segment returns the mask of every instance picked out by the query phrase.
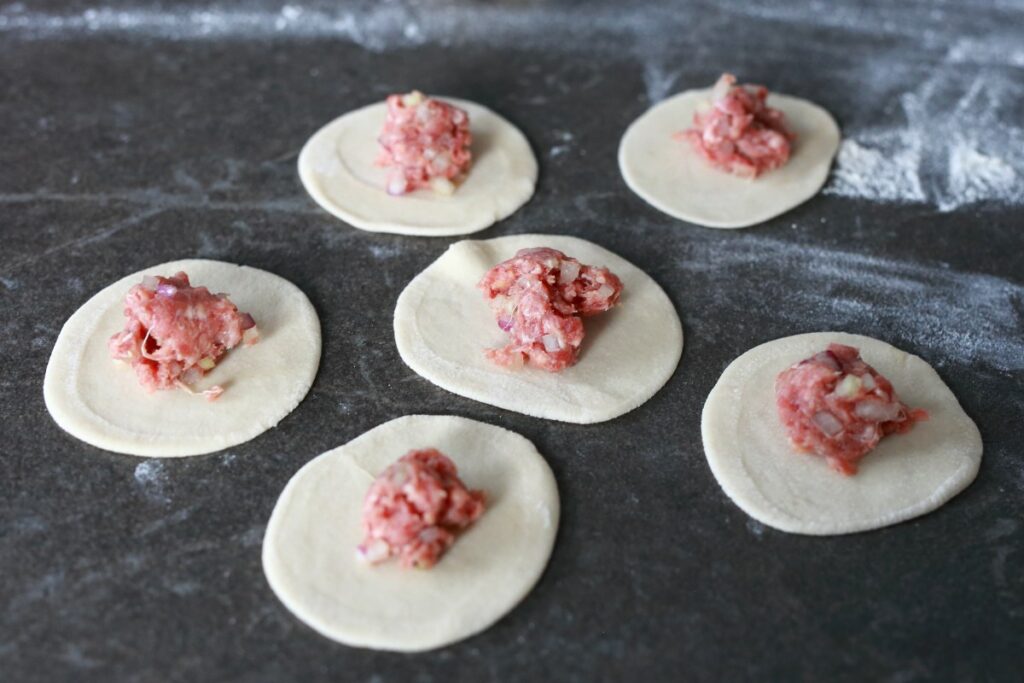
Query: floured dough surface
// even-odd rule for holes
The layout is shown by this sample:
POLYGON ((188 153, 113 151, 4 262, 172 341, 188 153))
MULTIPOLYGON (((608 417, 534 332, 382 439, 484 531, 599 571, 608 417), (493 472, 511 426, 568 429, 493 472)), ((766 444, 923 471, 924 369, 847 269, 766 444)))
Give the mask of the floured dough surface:
POLYGON ((632 410, 653 396, 672 376, 682 354, 683 334, 680 318, 665 293, 645 272, 613 253, 586 240, 565 236, 531 234, 502 237, 484 241, 464 240, 453 245, 406 287, 397 301, 394 323, 397 347, 403 360, 417 373, 446 390, 479 401, 532 416, 577 423, 590 423, 608 420, 632 410), (476 285, 487 270, 527 247, 552 247, 588 265, 607 267, 624 282, 619 306, 584 320, 586 334, 577 364, 555 374, 529 366, 514 370, 497 365, 485 357, 484 348, 505 346, 509 337, 497 325, 488 302, 476 285))
POLYGON ((625 182, 638 195, 657 209, 678 219, 712 228, 740 228, 759 224, 792 209, 817 193, 824 183, 840 142, 839 128, 831 115, 821 107, 802 99, 776 94, 769 95, 767 105, 783 111, 787 125, 797 136, 789 161, 782 167, 765 173, 755 179, 741 178, 713 167, 694 150, 688 141, 672 136, 691 127, 695 111, 710 101, 711 88, 683 92, 655 105, 629 126, 619 146, 619 166, 625 182))
POLYGON ((814 535, 844 534, 887 526, 930 512, 951 499, 973 481, 980 465, 983 444, 977 428, 937 373, 923 360, 876 339, 858 335, 826 332, 797 335, 765 343, 742 355, 727 367, 705 403, 702 418, 703 445, 710 467, 726 494, 745 512, 765 524, 784 531, 814 535), (860 461, 858 474, 846 477, 832 469, 823 458, 794 451, 776 411, 774 384, 777 374, 795 363, 825 349, 831 341, 859 348, 862 359, 891 381, 900 400, 908 406, 928 410, 929 420, 916 423, 908 433, 884 437, 877 448, 860 461))
POLYGON ((203 454, 243 443, 273 427, 296 407, 312 385, 318 367, 321 349, 320 324, 314 308, 299 288, 281 277, 259 269, 211 260, 180 260, 150 267, 121 279, 93 296, 68 320, 59 334, 49 361, 44 382, 44 395, 47 407, 57 424, 76 438, 103 449, 132 455, 166 457, 203 454), (226 293, 241 312, 251 313, 257 324, 261 339, 256 345, 235 347, 224 355, 216 367, 195 386, 198 391, 219 384, 226 390, 215 403, 179 390, 145 391, 130 364, 110 358, 106 341, 124 327, 123 302, 128 290, 146 275, 170 275, 185 270, 194 286, 206 286, 213 293, 226 293))
POLYGON ((301 181, 314 200, 325 210, 359 229, 419 236, 440 236, 466 234, 482 230, 511 214, 528 201, 533 194, 537 175, 537 163, 527 140, 517 128, 493 111, 475 103, 451 98, 438 98, 467 111, 470 118, 473 161, 466 178, 450 197, 427 190, 420 190, 401 196, 390 196, 385 190, 388 168, 375 165, 379 152, 378 138, 386 115, 386 104, 379 103, 345 114, 322 128, 307 142, 299 156, 298 168, 301 181))
POLYGON ((486 629, 518 604, 540 578, 552 551, 559 519, 559 496, 550 468, 528 439, 505 429, 460 417, 413 415, 392 420, 309 462, 288 483, 272 512, 263 543, 263 568, 274 593, 299 619, 327 637, 349 645, 396 651, 422 651, 454 643, 486 629), (362 539, 361 514, 362 502, 375 476, 411 449, 435 447, 451 458, 467 488, 486 491, 487 510, 429 570, 402 569, 396 559, 372 567, 357 560, 355 549, 362 539))

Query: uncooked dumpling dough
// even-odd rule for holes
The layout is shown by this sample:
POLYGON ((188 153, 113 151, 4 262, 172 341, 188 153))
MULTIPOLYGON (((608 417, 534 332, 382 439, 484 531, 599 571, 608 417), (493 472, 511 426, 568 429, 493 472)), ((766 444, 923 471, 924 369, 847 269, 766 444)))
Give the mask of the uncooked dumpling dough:
POLYGON ((529 440, 506 429, 459 417, 414 415, 394 419, 309 462, 287 484, 272 513, 263 542, 263 567, 269 583, 279 598, 299 619, 327 637, 349 645, 396 651, 422 651, 454 643, 488 628, 521 601, 540 578, 552 551, 559 519, 559 499, 553 473, 529 440), (396 559, 370 566, 357 559, 355 548, 363 539, 361 506, 372 481, 389 465, 410 450, 433 447, 450 457, 466 487, 485 491, 487 508, 430 570, 402 569, 396 559))
POLYGON ((298 288, 281 277, 259 269, 211 260, 181 260, 153 266, 121 279, 93 296, 64 324, 53 349, 44 379, 44 397, 49 411, 58 425, 75 437, 100 448, 132 455, 166 457, 203 454, 243 443, 273 427, 296 407, 310 388, 317 371, 321 351, 320 322, 310 302, 298 288), (143 275, 171 275, 185 270, 193 285, 228 294, 240 311, 250 313, 257 323, 261 341, 251 346, 240 346, 228 351, 196 387, 199 391, 218 384, 226 390, 214 403, 181 390, 145 391, 130 364, 110 358, 107 343, 110 337, 124 328, 123 301, 130 288, 141 282, 143 275))
POLYGON ((300 178, 307 191, 322 208, 355 227, 370 231, 425 236, 440 236, 466 234, 482 230, 513 213, 532 197, 537 176, 537 163, 527 140, 517 128, 493 111, 472 102, 450 98, 438 98, 467 111, 470 120, 472 163, 468 174, 452 195, 442 195, 429 190, 420 190, 401 196, 391 196, 385 191, 388 168, 375 165, 379 152, 378 138, 386 115, 386 105, 382 102, 346 114, 323 127, 307 142, 300 154, 298 164, 300 178))
POLYGON ((983 445, 977 428, 940 377, 924 360, 870 337, 834 332, 801 334, 765 343, 742 355, 727 367, 705 403, 702 418, 702 437, 709 465, 726 494, 745 512, 765 524, 784 531, 814 535, 844 534, 888 526, 929 512, 944 504, 974 480, 980 464, 983 445), (924 408, 930 419, 916 423, 908 433, 887 436, 860 462, 857 475, 845 476, 832 469, 823 458, 794 451, 776 411, 774 384, 778 374, 795 363, 825 349, 831 341, 859 348, 862 359, 891 381, 900 400, 912 408, 924 408))
POLYGON ((741 228, 762 223, 797 206, 816 194, 825 182, 840 140, 838 125, 827 111, 803 99, 775 94, 768 95, 767 105, 782 111, 788 128, 797 135, 789 161, 782 167, 765 173, 755 179, 741 178, 713 167, 693 150, 689 142, 672 136, 691 127, 695 110, 711 100, 711 89, 685 91, 652 107, 628 128, 619 146, 619 166, 625 182, 638 195, 657 209, 679 219, 712 228, 741 228))
POLYGON ((530 234, 502 237, 484 241, 464 240, 453 245, 404 289, 397 302, 394 323, 397 347, 403 360, 417 373, 446 390, 479 401, 532 416, 577 423, 590 423, 608 420, 632 410, 653 396, 673 374, 682 353, 683 335, 681 322, 666 294, 646 273, 613 253, 587 241, 567 236, 530 234), (502 367, 485 357, 484 348, 505 346, 509 337, 497 325, 491 308, 476 285, 488 269, 528 247, 552 247, 588 265, 607 267, 624 282, 619 305, 607 312, 584 319, 586 333, 577 364, 555 374, 529 366, 518 369, 502 367))

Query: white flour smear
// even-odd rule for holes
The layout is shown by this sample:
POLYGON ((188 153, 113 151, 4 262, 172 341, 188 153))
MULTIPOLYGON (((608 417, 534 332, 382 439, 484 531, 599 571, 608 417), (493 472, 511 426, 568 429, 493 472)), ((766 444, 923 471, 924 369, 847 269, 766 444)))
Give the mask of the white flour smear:
MULTIPOLYGON (((1004 69, 965 66, 952 63, 936 67, 931 76, 899 100, 906 123, 895 127, 847 130, 826 193, 882 201, 934 203, 941 211, 952 211, 969 204, 988 201, 1017 205, 1024 203, 1024 132, 1019 114, 1024 108, 1024 88, 1019 74, 1007 75, 1004 69)), ((952 57, 965 58, 962 48, 949 51, 952 57)), ((1018 59, 1015 52, 1007 50, 1009 60, 1018 59)))
MULTIPOLYGON (((713 280, 707 290, 722 292, 722 307, 732 307, 744 301, 735 297, 735 286, 752 267, 780 270, 777 278, 766 272, 759 286, 767 288, 765 300, 781 301, 777 314, 795 331, 812 331, 816 321, 827 320, 837 329, 870 334, 872 330, 890 330, 929 353, 928 361, 939 367, 951 361, 962 365, 988 367, 1000 372, 1024 372, 1024 285, 994 276, 917 264, 751 235, 724 248, 718 242, 692 243, 686 257, 677 263, 686 271, 698 272, 713 280), (794 281, 802 284, 794 291, 794 281)), ((901 339, 887 339, 898 346, 901 339)))

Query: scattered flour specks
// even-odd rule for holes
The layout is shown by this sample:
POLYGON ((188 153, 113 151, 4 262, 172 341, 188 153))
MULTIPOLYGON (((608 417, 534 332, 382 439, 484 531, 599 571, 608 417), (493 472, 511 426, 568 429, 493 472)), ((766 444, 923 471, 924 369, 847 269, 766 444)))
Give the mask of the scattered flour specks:
POLYGON ((657 103, 664 99, 669 93, 673 91, 673 87, 680 74, 678 71, 669 71, 656 62, 649 62, 644 65, 643 78, 648 102, 652 105, 657 103))
POLYGON ((928 202, 947 212, 975 202, 992 201, 1008 204, 1024 204, 1021 180, 1024 175, 1024 132, 1017 113, 1024 104, 1024 85, 998 70, 974 69, 952 65, 938 65, 931 75, 899 99, 905 122, 899 126, 848 131, 837 157, 831 182, 825 193, 873 200, 915 203, 928 202))
POLYGON ((165 492, 165 483, 166 479, 165 466, 162 461, 154 459, 145 461, 136 466, 134 473, 134 478, 145 496, 151 500, 159 502, 167 502, 169 499, 165 492))
MULTIPOLYGON (((693 244, 687 256, 676 263, 689 272, 703 272, 708 290, 730 292, 752 266, 764 270, 768 300, 786 301, 777 313, 788 329, 810 331, 823 320, 831 327, 878 335, 899 346, 901 341, 908 341, 927 354, 927 361, 939 368, 948 363, 994 369, 1000 372, 1024 372, 1024 285, 986 274, 967 272, 756 236, 752 236, 726 249, 715 243, 693 244), (802 286, 794 291, 791 284, 796 273, 802 286)), ((719 303, 725 307, 737 305, 727 293, 719 303)))
POLYGON ((394 244, 369 244, 368 249, 371 255, 378 260, 383 260, 393 258, 401 255, 403 251, 402 248, 394 244))

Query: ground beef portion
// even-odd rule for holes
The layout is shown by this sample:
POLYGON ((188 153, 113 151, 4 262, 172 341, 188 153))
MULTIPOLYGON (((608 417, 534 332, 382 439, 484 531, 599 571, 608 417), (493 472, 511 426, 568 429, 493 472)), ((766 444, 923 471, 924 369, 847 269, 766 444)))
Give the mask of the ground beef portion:
MULTIPOLYGON (((126 296, 124 314, 127 319, 124 330, 112 336, 108 343, 111 356, 131 363, 141 384, 149 391, 179 387, 187 389, 216 365, 217 360, 228 350, 242 343, 254 343, 258 338, 252 316, 240 312, 225 294, 211 294, 206 287, 191 287, 187 273, 179 272, 172 277, 146 276, 141 283, 132 287, 126 296)), ((207 398, 215 399, 222 391, 218 386, 205 393, 207 398)))
POLYGON ((412 450, 383 471, 371 485, 363 504, 364 541, 357 547, 357 556, 368 563, 378 563, 398 555, 402 567, 431 568, 455 541, 456 533, 470 525, 484 513, 485 497, 483 491, 469 491, 459 478, 455 464, 437 449, 412 450))
POLYGON ((502 365, 517 367, 525 362, 548 371, 557 372, 577 362, 580 345, 585 335, 582 318, 606 311, 618 303, 623 285, 618 277, 605 268, 585 265, 555 249, 541 247, 520 250, 514 257, 497 265, 487 272, 478 285, 490 303, 499 327, 511 336, 511 342, 503 348, 486 350, 488 357, 502 365))
POLYGON ((387 116, 378 140, 382 150, 377 161, 379 165, 392 167, 387 179, 386 189, 390 195, 401 195, 422 188, 429 188, 441 194, 451 194, 455 189, 455 183, 467 173, 471 162, 469 120, 468 114, 464 110, 414 91, 406 95, 392 95, 387 98, 387 116))
POLYGON ((831 466, 844 474, 851 475, 856 473, 859 460, 875 448, 884 435, 909 431, 915 423, 928 418, 927 412, 921 409, 910 409, 898 399, 891 383, 860 358, 858 348, 832 343, 826 350, 800 362, 779 374, 775 385, 776 401, 779 415, 792 443, 798 450, 825 457, 831 466))
POLYGON ((695 113, 692 128, 683 133, 697 152, 715 167, 739 176, 753 178, 764 172, 780 167, 788 161, 795 136, 785 125, 783 112, 765 105, 768 91, 764 86, 736 85, 736 77, 725 73, 714 86, 710 108, 695 113))

